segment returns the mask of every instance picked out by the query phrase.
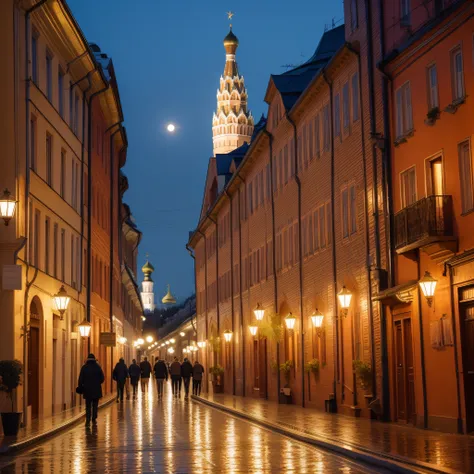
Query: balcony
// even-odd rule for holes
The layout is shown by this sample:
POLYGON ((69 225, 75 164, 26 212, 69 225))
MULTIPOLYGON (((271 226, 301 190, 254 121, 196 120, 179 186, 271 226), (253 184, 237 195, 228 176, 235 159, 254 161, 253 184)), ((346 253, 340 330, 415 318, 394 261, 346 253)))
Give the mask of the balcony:
POLYGON ((444 260, 453 254, 457 248, 457 239, 454 234, 453 223, 453 214, 452 195, 434 195, 422 199, 396 213, 394 217, 394 238, 395 249, 398 254, 404 254, 413 250, 421 248, 435 260, 444 260))

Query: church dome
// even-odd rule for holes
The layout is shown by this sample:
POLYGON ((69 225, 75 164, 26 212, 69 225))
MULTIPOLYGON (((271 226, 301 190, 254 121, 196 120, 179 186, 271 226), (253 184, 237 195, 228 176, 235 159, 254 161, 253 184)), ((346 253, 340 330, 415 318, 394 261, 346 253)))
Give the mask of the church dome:
POLYGON ((225 38, 224 39, 224 46, 231 45, 239 46, 239 41, 235 34, 232 31, 232 27, 229 32, 225 38))
POLYGON ((143 267, 142 268, 142 272, 145 273, 150 273, 154 271, 155 270, 152 264, 147 260, 143 267))
POLYGON ((162 299, 162 303, 165 304, 174 304, 176 303, 176 299, 174 297, 171 293, 170 289, 170 285, 168 283, 168 289, 167 293, 162 299))

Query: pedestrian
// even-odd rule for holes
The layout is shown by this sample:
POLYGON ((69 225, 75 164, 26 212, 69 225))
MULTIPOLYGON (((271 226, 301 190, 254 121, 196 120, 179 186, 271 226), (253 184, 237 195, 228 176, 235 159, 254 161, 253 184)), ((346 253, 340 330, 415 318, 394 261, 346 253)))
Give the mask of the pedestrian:
POLYGON ((90 353, 85 363, 82 367, 80 373, 76 392, 82 394, 86 404, 86 426, 90 426, 91 418, 94 425, 97 421, 98 411, 98 403, 100 398, 102 398, 102 390, 101 386, 104 381, 104 374, 94 355, 90 353))
POLYGON ((113 371, 113 379, 117 384, 117 402, 123 402, 123 398, 125 385, 127 379, 129 375, 128 370, 123 358, 120 358, 113 371))
POLYGON ((130 382, 132 386, 133 394, 133 399, 135 399, 139 380, 140 379, 141 371, 140 366, 136 363, 136 359, 133 359, 131 364, 128 370, 129 372, 130 382))
POLYGON ((146 356, 144 359, 140 364, 141 376, 141 385, 142 393, 145 393, 149 380, 151 373, 152 369, 151 365, 148 360, 146 356))
POLYGON ((170 366, 169 372, 170 372, 172 384, 172 392, 175 397, 176 397, 180 396, 180 392, 181 370, 181 365, 179 362, 177 357, 175 357, 173 362, 170 366))
POLYGON ((204 367, 196 360, 194 364, 192 372, 193 380, 193 395, 198 395, 198 397, 201 393, 201 385, 204 371, 204 367))
POLYGON ((185 392, 185 398, 187 399, 189 396, 189 391, 190 379, 192 375, 193 371, 193 367, 192 365, 187 358, 184 358, 183 364, 181 366, 181 375, 183 380, 185 392))
POLYGON ((158 394, 158 398, 162 398, 163 394, 163 389, 164 381, 169 379, 168 378, 168 369, 165 363, 162 359, 158 359, 155 365, 154 366, 154 374, 157 382, 158 394))

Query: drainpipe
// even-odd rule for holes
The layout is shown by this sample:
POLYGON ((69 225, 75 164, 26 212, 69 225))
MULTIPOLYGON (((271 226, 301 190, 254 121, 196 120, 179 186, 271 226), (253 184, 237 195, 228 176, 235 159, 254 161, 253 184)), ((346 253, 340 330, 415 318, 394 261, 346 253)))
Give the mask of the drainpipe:
MULTIPOLYGON (((275 245, 276 241, 275 212, 273 173, 273 135, 265 129, 262 131, 268 136, 269 140, 270 155, 269 159, 270 167, 270 181, 271 203, 272 225, 272 253, 273 263, 274 289, 274 307, 275 313, 279 313, 278 306, 278 287, 276 265, 275 266, 276 258, 276 249, 275 245)), ((276 346, 276 362, 278 368, 280 365, 280 341, 277 341, 276 346)), ((280 372, 281 371, 277 370, 277 400, 279 399, 280 389, 281 389, 280 372)))
MULTIPOLYGON (((332 246, 332 261, 333 279, 334 291, 333 295, 334 299, 333 303, 334 307, 334 324, 333 322, 335 338, 334 350, 336 358, 334 369, 333 390, 336 404, 337 402, 337 398, 336 394, 337 384, 340 380, 339 361, 339 328, 338 324, 339 320, 337 290, 337 272, 336 259, 337 255, 336 251, 335 222, 333 217, 331 224, 332 246)), ((323 71, 323 78, 327 84, 329 89, 330 129, 330 133, 331 137, 330 141, 331 151, 331 210, 334 215, 335 199, 335 165, 333 129, 334 122, 333 119, 333 111, 332 96, 333 94, 332 83, 327 77, 325 71, 323 71)))
MULTIPOLYGON (((25 198, 24 202, 25 206, 25 231, 26 239, 29 239, 30 229, 29 203, 30 183, 30 168, 31 164, 30 145, 30 96, 31 78, 29 73, 30 55, 30 42, 31 32, 30 15, 35 11, 42 7, 49 0, 41 0, 25 12, 25 45, 26 49, 25 60, 25 125, 26 123, 25 134, 26 147, 25 154, 26 159, 25 180, 25 198)), ((27 342, 28 312, 28 296, 30 288, 37 276, 38 271, 36 268, 32 281, 28 282, 29 261, 31 257, 28 246, 25 252, 26 256, 25 260, 26 270, 26 285, 24 299, 24 319, 23 356, 23 366, 24 373, 28 374, 28 346, 27 342)), ((27 426, 28 390, 28 377, 23 377, 23 426, 27 426)))
MULTIPOLYGON (((230 218, 230 247, 231 269, 231 303, 232 325, 232 332, 235 333, 234 316, 234 308, 233 287, 234 289, 233 280, 233 221, 233 217, 232 200, 230 194, 225 186, 224 191, 225 195, 227 196, 229 200, 230 210, 229 214, 230 218)), ((235 397, 236 393, 235 384, 236 384, 235 361, 235 341, 232 341, 232 356, 233 378, 233 394, 235 397)))
MULTIPOLYGON (((241 203, 241 189, 239 186, 238 193, 238 198, 239 226, 238 230, 239 234, 239 287, 240 309, 240 325, 242 336, 242 367, 243 389, 243 395, 245 398, 246 388, 246 357, 245 346, 246 334, 244 329, 243 316, 243 304, 242 287, 243 283, 242 266, 242 231, 241 218, 242 214, 241 203)), ((245 188, 246 182, 237 171, 236 174, 245 188)))
MULTIPOLYGON (((92 255, 92 161, 92 120, 93 100, 100 94, 108 90, 110 86, 108 83, 105 87, 95 92, 89 97, 88 108, 88 231, 87 254, 88 265, 87 279, 86 318, 88 322, 91 322, 91 281, 92 271, 91 267, 92 255)), ((88 352, 90 352, 90 348, 91 342, 89 337, 87 342, 88 346, 88 352)))
POLYGON ((295 171, 295 180, 298 190, 298 230, 299 234, 298 238, 299 242, 299 272, 300 306, 301 341, 301 367, 302 401, 302 407, 305 407, 305 383, 304 360, 304 328, 303 305, 303 263, 302 240, 302 224, 301 220, 302 212, 301 187, 301 182, 299 177, 298 160, 298 146, 297 127, 295 123, 289 115, 288 111, 286 111, 285 116, 293 128, 294 134, 294 149, 295 171))
MULTIPOLYGON (((207 243, 206 236, 203 232, 198 229, 197 232, 203 237, 204 241, 204 255, 205 277, 205 322, 206 340, 208 340, 208 288, 207 265, 207 243)), ((206 354, 206 362, 209 367, 209 362, 208 357, 209 349, 206 344, 207 349, 206 354)), ((208 385, 209 377, 206 377, 206 388, 207 394, 209 391, 209 387, 208 385)))

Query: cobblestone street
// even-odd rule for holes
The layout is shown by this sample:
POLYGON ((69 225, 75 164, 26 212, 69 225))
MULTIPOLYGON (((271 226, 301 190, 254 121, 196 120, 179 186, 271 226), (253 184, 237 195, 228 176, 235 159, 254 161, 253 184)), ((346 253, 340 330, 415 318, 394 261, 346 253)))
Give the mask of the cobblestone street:
POLYGON ((140 394, 137 400, 110 405, 100 411, 97 427, 85 428, 83 423, 15 456, 0 458, 0 473, 7 473, 70 473, 118 472, 201 473, 225 472, 230 473, 284 472, 289 473, 329 473, 336 472, 353 473, 376 472, 345 459, 305 445, 202 405, 180 399, 173 399, 168 385, 163 401, 157 401, 154 384, 150 383, 149 390, 145 396, 140 394))

